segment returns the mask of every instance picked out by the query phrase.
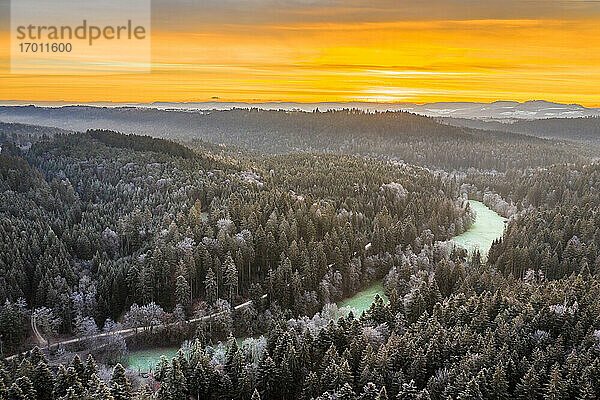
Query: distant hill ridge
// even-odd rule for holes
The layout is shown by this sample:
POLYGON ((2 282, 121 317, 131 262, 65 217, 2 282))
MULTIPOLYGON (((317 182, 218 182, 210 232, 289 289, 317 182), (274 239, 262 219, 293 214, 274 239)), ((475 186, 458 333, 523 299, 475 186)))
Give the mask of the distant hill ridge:
POLYGON ((505 123, 496 121, 488 121, 474 120, 463 118, 442 118, 438 121, 454 126, 464 127, 494 131, 502 130, 503 131, 540 137, 579 141, 600 144, 600 116, 590 116, 579 118, 554 118, 530 120, 519 120, 505 123))
POLYGON ((589 149, 516 133, 483 130, 440 123, 434 118, 402 111, 376 113, 350 109, 321 112, 278 111, 254 109, 195 111, 183 110, 173 111, 148 108, 119 107, 68 106, 53 108, 29 106, 0 107, 0 121, 41 125, 76 131, 83 131, 99 129, 115 131, 124 134, 138 134, 184 142, 193 146, 200 140, 218 145, 223 144, 272 154, 293 153, 297 152, 351 154, 380 157, 422 166, 449 170, 475 168, 504 171, 510 168, 519 168, 558 162, 572 162, 597 155, 589 149))
POLYGON ((182 102, 122 103, 100 102, 89 103, 51 102, 0 101, 0 104, 16 106, 33 105, 48 107, 59 107, 75 105, 101 107, 125 107, 207 111, 212 110, 230 110, 234 108, 256 108, 266 110, 298 110, 302 111, 356 109, 364 111, 407 111, 427 116, 478 119, 501 121, 512 121, 518 119, 571 118, 600 115, 600 108, 590 108, 577 104, 564 104, 540 100, 531 100, 526 102, 506 101, 497 101, 489 103, 473 102, 438 102, 421 104, 411 103, 385 103, 353 101, 349 102, 331 102, 309 103, 285 102, 265 102, 257 103, 212 101, 206 102, 182 102))

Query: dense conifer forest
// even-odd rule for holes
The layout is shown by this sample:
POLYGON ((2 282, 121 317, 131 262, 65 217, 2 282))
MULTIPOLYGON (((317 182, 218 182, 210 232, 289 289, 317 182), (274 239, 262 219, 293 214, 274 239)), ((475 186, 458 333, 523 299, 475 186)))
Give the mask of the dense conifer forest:
MULTIPOLYGON (((407 113, 368 114, 354 111, 311 113, 238 110, 202 115, 123 109, 119 121, 141 121, 134 131, 152 125, 151 138, 101 129, 80 132, 18 124, 0 124, 0 338, 4 360, 0 361, 0 399, 347 399, 351 400, 416 399, 594 399, 600 397, 600 167, 593 159, 598 148, 516 134, 451 127, 407 113), (466 199, 478 199, 509 219, 503 237, 494 242, 489 254, 469 253, 448 241, 469 229, 476 218, 466 199), (182 347, 176 358, 164 359, 151 374, 141 374, 127 367, 126 349, 168 344, 182 347), (375 282, 382 282, 388 302, 378 296, 368 310, 358 315, 335 304, 375 282), (197 135, 182 141, 182 124, 200 127, 197 135), (174 126, 172 134, 157 119, 167 115, 174 126)), ((108 120, 107 111, 82 108, 108 120)), ((114 114, 104 128, 116 128, 114 114)))
POLYGON ((505 131, 541 137, 564 139, 575 141, 590 142, 596 144, 600 143, 600 117, 594 116, 589 117, 571 118, 548 118, 529 120, 518 120, 506 123, 501 122, 454 118, 442 118, 443 122, 453 125, 481 129, 505 131))
POLYGON ((481 130, 438 123, 435 119, 406 112, 384 112, 370 113, 353 109, 317 112, 283 111, 271 111, 256 109, 236 109, 224 111, 176 111, 120 107, 111 108, 76 106, 49 108, 31 107, 0 107, 0 119, 51 126, 69 130, 105 129, 188 142, 200 140, 273 154, 294 153, 339 153, 389 159, 450 171, 473 169, 504 171, 513 168, 550 165, 556 163, 584 161, 598 154, 588 146, 497 130, 481 130))

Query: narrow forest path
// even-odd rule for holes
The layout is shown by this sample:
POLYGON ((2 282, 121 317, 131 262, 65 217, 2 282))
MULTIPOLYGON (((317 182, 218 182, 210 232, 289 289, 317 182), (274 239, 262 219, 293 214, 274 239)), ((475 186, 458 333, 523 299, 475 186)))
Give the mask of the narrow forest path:
POLYGON ((31 324, 32 330, 37 341, 41 346, 47 345, 48 342, 42 336, 39 331, 37 326, 37 322, 34 316, 32 314, 31 320, 31 324))

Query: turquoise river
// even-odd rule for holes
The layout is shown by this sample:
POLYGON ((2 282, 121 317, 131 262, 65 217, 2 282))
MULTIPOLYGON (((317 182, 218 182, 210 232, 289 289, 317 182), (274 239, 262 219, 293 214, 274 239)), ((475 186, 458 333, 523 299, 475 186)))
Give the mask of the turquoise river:
MULTIPOLYGON (((502 236, 503 231, 506 219, 502 217, 490 209, 481 202, 473 200, 469 200, 470 207, 475 211, 476 215, 475 221, 469 230, 453 238, 452 242, 465 248, 471 253, 477 248, 482 255, 482 258, 485 258, 494 240, 502 236)), ((147 350, 134 351, 129 354, 128 363, 131 368, 141 371, 148 371, 149 367, 158 364, 162 355, 169 359, 177 353, 178 348, 174 347, 158 348, 147 350)), ((362 290, 352 297, 339 302, 337 306, 344 307, 351 307, 358 317, 363 311, 368 309, 377 293, 387 301, 387 297, 384 294, 383 286, 382 282, 378 282, 362 290)))

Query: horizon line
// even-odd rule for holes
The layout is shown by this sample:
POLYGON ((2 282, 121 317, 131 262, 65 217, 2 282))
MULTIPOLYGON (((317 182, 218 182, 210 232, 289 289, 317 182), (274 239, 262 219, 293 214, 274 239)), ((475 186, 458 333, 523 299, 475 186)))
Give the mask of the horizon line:
POLYGON ((516 100, 471 101, 457 100, 426 102, 394 101, 374 101, 356 100, 307 102, 288 100, 266 101, 247 101, 225 100, 214 99, 208 100, 170 101, 159 100, 150 102, 136 101, 116 101, 106 100, 86 101, 64 100, 26 100, 0 99, 0 106, 9 106, 18 104, 6 104, 9 103, 19 103, 18 105, 34 105, 52 103, 65 103, 65 105, 102 105, 106 104, 125 105, 142 105, 165 104, 246 104, 250 105, 255 104, 271 105, 284 104, 316 105, 323 104, 353 104, 355 103, 367 105, 371 104, 376 105, 415 105, 420 106, 427 105, 451 103, 470 104, 482 104, 511 103, 522 104, 538 102, 555 104, 567 106, 577 106, 588 109, 595 109, 600 108, 600 104, 589 106, 576 102, 567 103, 542 99, 533 99, 520 101, 516 100))

